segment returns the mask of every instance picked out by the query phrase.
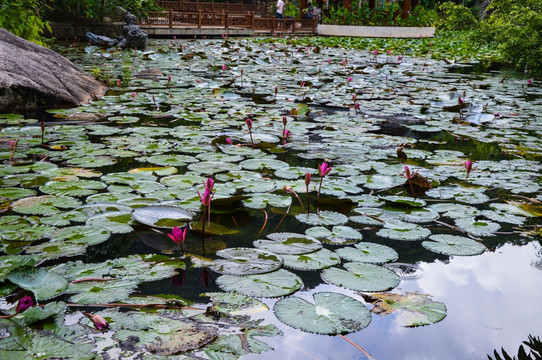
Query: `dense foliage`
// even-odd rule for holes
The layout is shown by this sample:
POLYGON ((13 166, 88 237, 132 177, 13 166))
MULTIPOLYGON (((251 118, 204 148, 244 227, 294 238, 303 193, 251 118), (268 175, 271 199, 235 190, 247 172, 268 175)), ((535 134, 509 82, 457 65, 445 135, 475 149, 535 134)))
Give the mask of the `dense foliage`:
POLYGON ((46 8, 45 2, 38 0, 20 0, 16 1, 4 0, 0 0, 0 26, 16 35, 31 41, 42 44, 42 34, 45 29, 49 28, 48 22, 42 20, 42 16, 45 6, 46 8))
POLYGON ((381 26, 433 26, 437 19, 437 15, 435 11, 426 9, 422 6, 418 6, 412 11, 410 16, 406 19, 402 19, 401 14, 401 8, 398 3, 390 3, 382 7, 378 7, 372 10, 368 6, 364 6, 357 8, 348 9, 342 6, 331 7, 328 14, 324 14, 323 19, 323 24, 348 25, 381 26))
POLYGON ((447 1, 437 7, 439 15, 436 25, 437 29, 444 30, 472 30, 478 26, 478 19, 469 8, 454 3, 450 1, 447 1))
POLYGON ((488 7, 489 16, 485 20, 481 22, 479 30, 475 32, 472 38, 478 43, 494 43, 498 46, 504 60, 509 63, 522 70, 532 70, 538 72, 542 71, 542 0, 527 0, 520 2, 512 2, 508 0, 494 0, 488 7))
POLYGON ((91 21, 101 20, 104 17, 114 17, 119 13, 118 8, 121 7, 138 17, 142 16, 148 11, 157 10, 156 0, 110 0, 106 1, 98 0, 54 0, 50 10, 47 14, 48 18, 59 21, 69 21, 85 19, 91 21))

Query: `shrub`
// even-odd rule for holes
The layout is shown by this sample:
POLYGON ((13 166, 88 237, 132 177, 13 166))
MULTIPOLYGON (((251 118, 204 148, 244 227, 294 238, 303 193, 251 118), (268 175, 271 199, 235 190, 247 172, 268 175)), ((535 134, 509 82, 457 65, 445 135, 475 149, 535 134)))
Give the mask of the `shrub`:
POLYGON ((453 31, 466 30, 471 30, 477 27, 478 23, 478 19, 469 8, 454 3, 450 1, 447 1, 437 7, 439 18, 435 27, 439 30, 449 30, 453 31))
POLYGON ((18 1, 0 0, 0 27, 5 29, 18 36, 33 42, 43 45, 43 41, 42 34, 45 29, 50 29, 48 22, 42 20, 42 16, 45 6, 43 2, 39 0, 22 0, 18 1))

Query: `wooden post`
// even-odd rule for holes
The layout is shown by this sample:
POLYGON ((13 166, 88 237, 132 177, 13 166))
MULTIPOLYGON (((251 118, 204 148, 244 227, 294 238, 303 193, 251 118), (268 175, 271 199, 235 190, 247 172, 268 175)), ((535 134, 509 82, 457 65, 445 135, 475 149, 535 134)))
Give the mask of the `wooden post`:
POLYGON ((170 29, 173 28, 173 10, 171 9, 169 9, 169 27, 170 29))
POLYGON ((253 11, 251 14, 251 28, 254 29, 255 23, 255 14, 253 11))
POLYGON ((307 9, 308 5, 308 1, 306 0, 301 0, 300 3, 300 17, 302 20, 304 13, 305 9, 307 9))
POLYGON ((344 7, 348 9, 349 11, 351 8, 351 0, 343 0, 343 3, 344 7))
POLYGON ((292 25, 292 33, 295 33, 296 21, 296 19, 291 19, 292 25))
POLYGON ((402 18, 405 19, 409 16, 409 13, 411 9, 411 0, 405 0, 403 1, 402 18))
POLYGON ((276 17, 273 17, 272 20, 272 33, 274 33, 276 29, 276 17))
POLYGON ((183 11, 182 8, 183 10, 182 5, 182 0, 179 0, 179 11, 183 11))
POLYGON ((224 10, 222 11, 223 21, 225 29, 228 29, 228 17, 229 13, 227 11, 225 12, 224 10))
POLYGON ((199 11, 200 11, 199 2, 199 0, 196 0, 196 10, 199 11))
POLYGON ((316 34, 317 30, 317 20, 315 16, 312 20, 313 22, 313 33, 316 34))
POLYGON ((198 28, 201 28, 202 19, 201 16, 202 15, 201 10, 198 10, 198 28))

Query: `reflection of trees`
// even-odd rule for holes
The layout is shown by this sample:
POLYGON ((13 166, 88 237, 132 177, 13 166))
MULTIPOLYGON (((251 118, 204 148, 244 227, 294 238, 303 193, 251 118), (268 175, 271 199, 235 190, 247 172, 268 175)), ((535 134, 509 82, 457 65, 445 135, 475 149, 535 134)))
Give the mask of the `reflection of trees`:
MULTIPOLYGON (((523 344, 526 345, 526 349, 522 344, 519 348, 517 357, 510 357, 505 350, 501 348, 502 358, 496 349, 494 352, 495 360, 517 360, 534 360, 542 358, 542 343, 539 337, 535 337, 532 335, 528 335, 528 341, 524 341, 523 344)), ((493 358, 488 355, 489 360, 493 360, 493 358)))

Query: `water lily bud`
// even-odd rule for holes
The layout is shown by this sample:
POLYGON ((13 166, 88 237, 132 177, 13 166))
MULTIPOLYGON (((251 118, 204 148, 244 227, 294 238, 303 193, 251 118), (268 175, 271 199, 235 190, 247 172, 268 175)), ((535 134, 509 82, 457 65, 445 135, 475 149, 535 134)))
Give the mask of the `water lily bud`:
POLYGON ((312 176, 311 173, 307 172, 305 175, 305 184, 308 186, 310 184, 312 176))
POLYGON ((102 330, 107 328, 109 325, 109 324, 102 316, 98 315, 91 315, 91 317, 94 323, 98 330, 102 330))
POLYGON ((33 301, 31 297, 30 296, 26 296, 19 300, 19 301, 16 308, 16 313, 19 313, 24 311, 33 305, 33 301))
POLYGON ((225 139, 226 143, 230 145, 233 145, 231 138, 229 138, 229 137, 225 139))
POLYGON ((250 132, 250 129, 251 131, 253 125, 253 121, 249 118, 247 118, 246 121, 247 126, 250 132))
POLYGON ((287 118, 288 117, 284 116, 282 118, 283 125, 286 126, 287 122, 287 118))

